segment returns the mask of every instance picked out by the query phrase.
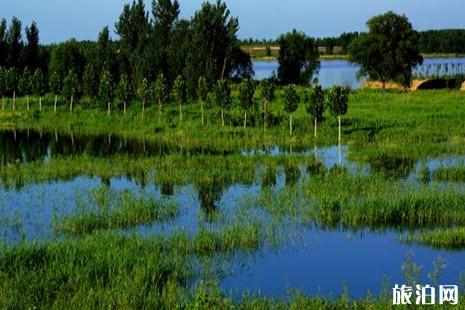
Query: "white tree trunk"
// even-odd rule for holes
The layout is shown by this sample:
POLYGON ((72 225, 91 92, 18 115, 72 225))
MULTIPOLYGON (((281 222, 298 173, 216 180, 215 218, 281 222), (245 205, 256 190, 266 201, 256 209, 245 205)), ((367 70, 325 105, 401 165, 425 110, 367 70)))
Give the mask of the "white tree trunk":
POLYGON ((111 104, 109 101, 107 104, 107 116, 110 116, 111 110, 111 104))
POLYGON ((39 100, 39 111, 42 111, 42 97, 40 97, 39 100))
POLYGON ((13 94, 13 110, 15 110, 16 100, 16 92, 14 89, 13 94))
POLYGON ((123 112, 125 116, 126 114, 126 101, 124 101, 123 104, 123 108, 124 112, 123 112))
POLYGON ((222 126, 224 127, 225 126, 224 113, 224 109, 221 109, 222 126))
POLYGON ((57 95, 55 95, 54 104, 54 113, 58 112, 57 111, 57 95))
POLYGON ((182 108, 182 104, 181 102, 179 106, 180 118, 181 123, 183 120, 183 113, 182 108))
POLYGON ((27 106, 27 111, 31 110, 30 109, 29 99, 29 95, 26 96, 27 106))
POLYGON ((289 118, 290 121, 289 123, 290 127, 290 134, 291 136, 293 132, 292 119, 292 114, 289 115, 290 119, 289 118))
POLYGON ((314 136, 316 139, 317 135, 317 126, 318 124, 317 119, 315 116, 314 123, 314 136))
POLYGON ((341 130, 341 116, 338 116, 338 139, 340 145, 341 142, 342 135, 341 130))
POLYGON ((244 114, 244 130, 246 130, 247 124, 247 111, 245 111, 244 114))
POLYGON ((72 94, 70 102, 70 113, 72 113, 73 109, 73 105, 74 97, 72 94))

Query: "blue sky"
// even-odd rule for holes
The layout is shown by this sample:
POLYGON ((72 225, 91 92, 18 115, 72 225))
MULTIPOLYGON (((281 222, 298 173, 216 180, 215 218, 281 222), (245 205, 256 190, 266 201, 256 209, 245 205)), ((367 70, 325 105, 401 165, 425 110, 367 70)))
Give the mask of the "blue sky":
MULTIPOLYGON (((314 37, 337 35, 345 31, 364 30, 366 20, 372 16, 390 10, 407 15, 417 30, 449 28, 465 28, 465 0, 231 0, 226 1, 234 16, 239 16, 241 28, 239 34, 241 38, 253 37, 258 38, 272 38, 295 27, 314 37)), ((41 42, 48 43, 62 41, 72 37, 79 39, 94 39, 103 26, 108 25, 112 28, 120 13, 124 4, 129 1, 121 0, 0 0, 0 17, 10 20, 15 15, 28 25, 33 19, 38 23, 41 34, 41 42)), ((192 16, 196 9, 200 7, 202 0, 180 0, 181 6, 181 15, 186 18, 192 16)), ((146 1, 147 5, 152 2, 146 1)))

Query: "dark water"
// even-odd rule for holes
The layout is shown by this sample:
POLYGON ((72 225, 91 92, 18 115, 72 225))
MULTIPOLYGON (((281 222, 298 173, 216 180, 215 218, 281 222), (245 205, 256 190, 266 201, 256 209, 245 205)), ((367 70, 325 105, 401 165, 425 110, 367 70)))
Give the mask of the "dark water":
MULTIPOLYGON (((458 284, 461 273, 465 271, 465 251, 449 251, 414 245, 408 245, 399 241, 400 232, 387 230, 377 232, 365 230, 355 232, 342 230, 326 231, 309 226, 296 228, 298 237, 276 248, 267 246, 252 254, 237 253, 226 262, 227 272, 221 283, 222 289, 233 297, 249 291, 270 297, 280 297, 287 296, 289 289, 298 289, 307 294, 341 294, 344 285, 348 285, 352 297, 364 297, 367 292, 378 293, 385 277, 390 278, 392 284, 405 282, 401 269, 406 256, 414 253, 413 261, 423 267, 422 278, 428 284, 427 274, 433 270, 433 263, 439 256, 447 261, 447 267, 441 274, 441 284, 458 284)), ((130 176, 103 180, 98 177, 82 175, 68 180, 55 180, 13 188, 0 184, 0 240, 13 244, 23 239, 45 241, 65 237, 51 229, 54 218, 58 220, 73 213, 92 196, 92 192, 104 185, 117 191, 126 190, 149 197, 156 197, 179 203, 182 213, 175 219, 160 223, 148 224, 126 229, 124 233, 145 235, 166 234, 181 230, 193 235, 201 226, 230 222, 247 203, 247 198, 261 193, 266 181, 275 192, 288 185, 303 182, 313 174, 304 167, 295 167, 291 169, 280 167, 270 173, 263 167, 257 167, 254 179, 249 183, 182 184, 178 185, 149 182, 142 184, 130 176)), ((21 162, 46 161, 56 156, 87 154, 91 156, 111 156, 120 152, 143 156, 147 154, 165 154, 159 147, 147 144, 141 148, 140 141, 126 141, 122 138, 112 137, 73 137, 39 133, 37 132, 0 132, 2 164, 13 164, 19 158, 21 162)), ((303 156, 316 156, 326 170, 341 165, 353 173, 383 172, 399 178, 399 182, 417 182, 416 176, 419 169, 427 165, 432 170, 442 167, 465 163, 465 158, 456 156, 428 160, 416 161, 400 158, 386 158, 373 163, 357 163, 347 159, 348 146, 332 146, 323 148, 298 150, 303 156)), ((276 146, 261 149, 242 151, 243 156, 262 154, 281 155, 289 151, 276 146)), ((464 184, 456 184, 457 188, 465 190, 464 184)))
MULTIPOLYGON (((358 80, 357 75, 360 67, 345 60, 322 60, 319 72, 316 76, 323 88, 329 88, 335 85, 341 85, 348 86, 354 89, 360 87, 365 80, 364 79, 358 80)), ((427 76, 441 76, 446 75, 461 74, 465 73, 465 58, 429 58, 424 60, 424 64, 415 68, 413 74, 418 77, 427 76)), ((255 78, 260 79, 267 78, 273 76, 273 72, 277 73, 278 67, 279 65, 277 61, 269 62, 254 61, 255 78)))

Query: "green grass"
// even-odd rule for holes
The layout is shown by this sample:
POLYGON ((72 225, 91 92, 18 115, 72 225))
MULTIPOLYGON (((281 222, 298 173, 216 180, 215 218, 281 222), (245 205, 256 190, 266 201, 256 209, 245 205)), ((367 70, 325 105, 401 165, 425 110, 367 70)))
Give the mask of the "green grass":
POLYGON ((458 166, 454 167, 446 168, 442 167, 434 171, 434 172, 433 176, 435 180, 440 181, 464 182, 465 182, 465 166, 458 166))
POLYGON ((58 225, 57 229, 67 232, 79 234, 84 234, 91 233, 97 230, 113 229, 130 227, 135 225, 149 223, 174 218, 179 212, 179 207, 177 204, 160 201, 153 198, 140 197, 128 192, 119 193, 105 189, 100 189, 96 195, 97 210, 91 212, 88 207, 83 207, 75 214, 64 218, 58 225))
POLYGON ((456 228, 440 229, 436 230, 423 232, 405 235, 401 240, 410 243, 419 243, 427 246, 431 246, 435 248, 446 249, 450 249, 461 250, 465 249, 465 228, 461 227, 456 228))

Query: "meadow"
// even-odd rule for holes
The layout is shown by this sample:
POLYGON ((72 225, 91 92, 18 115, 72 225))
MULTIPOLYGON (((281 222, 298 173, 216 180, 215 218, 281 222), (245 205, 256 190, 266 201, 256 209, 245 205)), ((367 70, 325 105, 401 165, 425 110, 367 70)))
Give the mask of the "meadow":
MULTIPOLYGON (((0 308, 74 308, 301 309, 392 309, 391 287, 379 278, 376 292, 361 289, 361 297, 353 297, 349 288, 341 294, 308 294, 310 287, 291 287, 284 297, 243 290, 239 297, 230 293, 223 283, 235 275, 230 271, 244 269, 243 257, 255 259, 283 252, 290 244, 301 250, 308 241, 307 235, 318 231, 334 236, 339 233, 365 234, 386 242, 386 252, 404 253, 404 246, 418 250, 417 245, 435 254, 463 257, 465 214, 464 150, 465 134, 465 95, 459 91, 445 90, 406 92, 371 90, 353 90, 349 98, 349 111, 342 119, 342 142, 338 145, 337 119, 326 112, 314 137, 313 123, 302 104, 294 114, 294 132, 289 134, 288 115, 282 108, 281 88, 270 108, 269 125, 265 132, 260 96, 255 96, 256 106, 249 114, 247 128, 243 126, 244 115, 237 102, 237 88, 233 86, 233 106, 226 110, 226 124, 222 127, 220 110, 214 107, 206 110, 206 123, 201 125, 200 102, 185 104, 183 121, 179 120, 179 108, 174 102, 165 104, 160 122, 156 104, 148 103, 143 116, 140 102, 129 103, 126 113, 115 106, 110 113, 84 98, 70 113, 66 100, 59 98, 58 111, 53 110, 53 95, 45 96, 41 110, 32 96, 29 111, 23 98, 18 98, 13 111, 11 98, 6 98, 0 113, 2 152, 0 165, 1 231, 5 232, 0 257, 0 308)), ((407 280, 426 281, 418 273, 409 274, 406 262, 395 271, 386 266, 386 276, 401 274, 407 280)), ((447 281, 463 279, 461 266, 452 260, 447 281)), ((362 238, 363 254, 370 256, 369 242, 362 238)))

